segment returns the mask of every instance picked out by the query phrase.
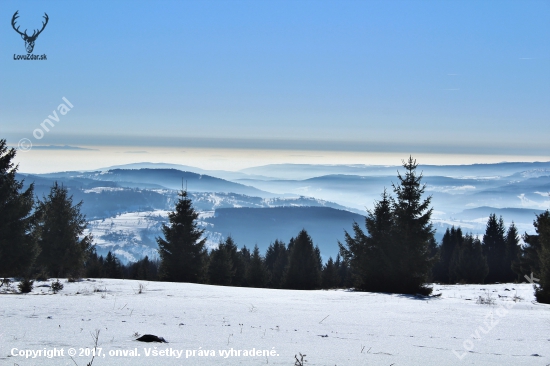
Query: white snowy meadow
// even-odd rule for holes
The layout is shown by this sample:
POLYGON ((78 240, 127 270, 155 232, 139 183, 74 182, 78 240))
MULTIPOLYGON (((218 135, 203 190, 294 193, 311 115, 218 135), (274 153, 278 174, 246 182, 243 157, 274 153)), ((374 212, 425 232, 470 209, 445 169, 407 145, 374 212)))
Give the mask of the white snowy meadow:
POLYGON ((460 285, 434 285, 434 297, 425 298, 403 295, 332 290, 304 291, 224 287, 194 284, 107 279, 93 279, 72 283, 61 280, 65 288, 53 295, 49 287, 52 281, 36 282, 33 291, 26 295, 16 293, 5 286, 0 288, 0 364, 5 365, 86 365, 91 361, 94 342, 92 335, 100 330, 94 365, 294 365, 302 353, 305 365, 547 365, 550 361, 550 305, 535 303, 532 284, 460 285), (165 338, 168 343, 142 343, 134 339, 146 333, 165 338), (69 354, 70 348, 76 353, 72 360, 69 354))

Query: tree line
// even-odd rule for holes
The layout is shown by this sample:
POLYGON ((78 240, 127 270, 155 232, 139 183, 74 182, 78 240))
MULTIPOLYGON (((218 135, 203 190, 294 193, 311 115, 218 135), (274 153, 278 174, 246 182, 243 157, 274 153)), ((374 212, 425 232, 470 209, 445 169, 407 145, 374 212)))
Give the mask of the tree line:
POLYGON ((538 301, 550 303, 550 211, 537 215, 534 224, 537 235, 523 234, 525 245, 519 245, 520 238, 514 222, 506 229, 502 217, 490 216, 482 240, 471 233, 463 233, 461 227, 447 229, 440 244, 436 243, 431 218, 431 197, 424 197, 425 186, 416 170, 418 165, 412 157, 403 162, 404 175, 398 172, 398 184, 392 184, 393 196, 385 190, 365 218, 365 232, 358 223, 354 223, 352 233, 345 232, 345 241, 339 244, 339 253, 335 261, 331 258, 323 265, 320 251, 304 228, 287 243, 276 239, 262 256, 257 245, 251 250, 244 246, 239 249, 231 236, 208 252, 204 232, 198 225, 198 216, 186 191, 182 191, 167 224, 163 224, 163 237, 157 237, 159 260, 151 260, 147 257, 124 266, 111 251, 105 257, 97 255, 90 234, 86 234, 86 219, 80 212, 82 202, 74 204, 66 188, 54 183, 49 194, 41 199, 33 197, 33 184, 23 191, 23 183, 14 179, 17 168, 12 162, 16 152, 14 148, 8 149, 5 140, 0 140, 0 277, 14 276, 31 277, 103 277, 202 283, 217 285, 280 288, 285 289, 310 289, 351 287, 355 290, 430 295, 430 282, 451 283, 485 283, 522 281, 524 276, 532 274, 541 281, 535 288, 538 301))

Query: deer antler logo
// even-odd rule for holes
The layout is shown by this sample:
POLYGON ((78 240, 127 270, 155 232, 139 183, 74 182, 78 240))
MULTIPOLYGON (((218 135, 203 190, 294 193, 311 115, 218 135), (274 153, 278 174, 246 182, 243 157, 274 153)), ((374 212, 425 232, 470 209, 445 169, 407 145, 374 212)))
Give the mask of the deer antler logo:
POLYGON ((22 38, 25 42, 25 46, 28 54, 32 53, 34 48, 35 41, 39 34, 43 31, 47 24, 49 19, 48 14, 47 16, 46 12, 44 16, 45 20, 43 23, 42 29, 38 30, 34 30, 33 34, 31 36, 27 35, 27 30, 24 32, 19 31, 19 26, 16 27, 16 20, 19 16, 17 10, 12 18, 11 24, 13 28, 17 33, 21 35, 22 38))

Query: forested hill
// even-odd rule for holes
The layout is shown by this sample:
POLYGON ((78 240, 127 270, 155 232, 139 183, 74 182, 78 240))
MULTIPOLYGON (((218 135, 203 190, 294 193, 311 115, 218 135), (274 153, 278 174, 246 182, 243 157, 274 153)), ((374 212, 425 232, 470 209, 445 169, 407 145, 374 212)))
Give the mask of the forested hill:
POLYGON ((272 208, 225 208, 217 209, 215 216, 204 220, 214 225, 214 231, 220 233, 225 237, 231 235, 237 244, 251 246, 258 245, 262 251, 266 249, 268 245, 276 239, 282 240, 286 243, 302 229, 306 229, 315 244, 319 246, 324 260, 331 256, 335 257, 338 251, 338 240, 344 242, 344 229, 351 233, 354 220, 364 228, 364 216, 347 211, 326 207, 274 207, 272 208))

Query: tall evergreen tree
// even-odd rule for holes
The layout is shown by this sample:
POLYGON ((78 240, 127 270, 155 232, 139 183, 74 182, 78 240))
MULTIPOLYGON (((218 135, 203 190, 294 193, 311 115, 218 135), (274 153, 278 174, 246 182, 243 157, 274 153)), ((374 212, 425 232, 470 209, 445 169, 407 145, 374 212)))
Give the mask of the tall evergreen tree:
POLYGON ((338 277, 340 281, 337 287, 344 288, 349 288, 353 286, 352 273, 349 261, 341 257, 339 252, 336 257, 335 266, 337 270, 338 277))
POLYGON ((231 271, 232 273, 231 285, 236 286, 243 286, 245 281, 246 268, 242 254, 238 249, 237 246, 231 236, 228 236, 224 243, 220 245, 222 245, 225 249, 229 255, 232 265, 231 271))
POLYGON ((391 278, 396 274, 393 267, 397 264, 395 256, 398 249, 394 247, 393 237, 393 216, 391 203, 391 199, 384 190, 381 201, 375 202, 375 206, 373 211, 369 210, 365 220, 368 236, 364 233, 357 223, 353 223, 354 236, 349 235, 349 233, 345 232, 345 238, 346 246, 339 242, 340 252, 345 259, 348 260, 353 271, 354 284, 355 288, 365 291, 385 291, 394 280, 391 278))
POLYGON ((248 282, 247 275, 248 271, 251 261, 251 253, 249 249, 244 245, 239 252, 239 256, 241 259, 244 267, 244 271, 245 275, 242 282, 240 286, 244 287, 248 286, 248 282))
POLYGON ((39 244, 41 251, 37 259, 37 266, 47 271, 50 275, 59 277, 70 276, 78 277, 82 275, 84 265, 92 247, 92 234, 84 235, 87 224, 86 218, 81 212, 82 201, 75 205, 67 189, 55 182, 48 195, 38 204, 37 213, 40 217, 39 224, 40 235, 39 244))
POLYGON ((260 288, 265 286, 267 283, 267 272, 264 261, 260 254, 259 249, 256 244, 251 256, 247 274, 247 282, 248 286, 260 288))
POLYGON ((439 247, 439 259, 434 266, 434 281, 445 283, 449 283, 453 281, 450 278, 451 259, 458 243, 463 241, 463 235, 460 227, 456 228, 452 225, 451 229, 447 228, 442 240, 441 244, 439 247))
POLYGON ((421 294, 430 294, 432 289, 425 285, 432 274, 432 267, 436 258, 433 252, 433 230, 431 222, 432 209, 429 207, 431 198, 421 199, 426 187, 421 184, 422 174, 416 175, 417 162, 411 156, 407 162, 402 162, 405 169, 405 177, 398 173, 399 184, 393 186, 396 198, 389 197, 385 190, 382 196, 382 200, 375 203, 374 211, 369 211, 366 220, 368 235, 365 235, 358 225, 354 225, 354 238, 346 232, 346 245, 340 244, 340 252, 346 261, 350 263, 351 270, 355 278, 355 284, 357 288, 367 291, 374 291, 421 294))
POLYGON ((393 276, 393 282, 389 288, 394 292, 430 294, 432 289, 426 286, 427 279, 430 273, 435 260, 430 254, 429 245, 434 233, 431 221, 432 208, 430 208, 431 196, 421 199, 425 189, 425 185, 421 185, 422 174, 417 175, 416 170, 418 165, 413 158, 409 157, 408 161, 403 163, 405 170, 405 177, 398 173, 399 184, 393 186, 396 197, 393 203, 394 229, 394 239, 395 251, 392 255, 394 259, 392 263, 398 276, 393 276))
POLYGON ((486 255, 489 268, 489 273, 486 279, 487 283, 502 282, 506 281, 507 266, 506 265, 506 247, 505 228, 502 216, 498 221, 495 214, 490 214, 486 227, 486 231, 483 237, 483 243, 484 254, 486 255))
POLYGON ((288 265, 284 280, 284 287, 290 289, 299 289, 306 290, 319 288, 321 283, 321 273, 319 253, 314 246, 311 238, 306 230, 301 230, 297 237, 292 239, 289 245, 290 250, 289 254, 288 265))
POLYGON ((340 279, 338 274, 338 270, 331 256, 329 259, 323 268, 322 273, 322 287, 325 289, 329 289, 337 287, 340 283, 340 279))
POLYGON ((173 212, 168 214, 170 225, 163 224, 162 230, 165 238, 158 237, 157 242, 159 247, 158 251, 161 262, 160 264, 159 275, 163 280, 177 282, 192 282, 197 283, 205 280, 205 259, 207 254, 205 247, 206 238, 201 239, 204 230, 199 229, 196 221, 199 215, 192 206, 191 200, 188 196, 187 191, 182 191, 179 195, 179 199, 173 212))
POLYGON ((104 277, 109 278, 123 278, 123 274, 122 265, 119 259, 113 254, 109 251, 105 259, 104 264, 104 277))
POLYGON ((95 247, 92 247, 88 256, 85 262, 85 277, 92 278, 100 278, 104 277, 104 262, 103 257, 98 257, 95 247))
POLYGON ((251 253, 249 249, 248 249, 245 244, 241 249, 240 251, 241 257, 245 265, 245 268, 248 268, 251 258, 251 253))
POLYGON ((284 242, 275 239, 275 242, 271 243, 266 252, 265 258, 265 262, 268 273, 269 283, 268 281, 268 286, 272 288, 281 288, 284 274, 288 261, 288 251, 284 242))
POLYGON ((461 232, 456 237, 456 243, 452 257, 449 266, 449 276, 450 282, 467 283, 483 283, 488 273, 488 267, 486 258, 483 254, 483 250, 480 240, 476 238, 471 234, 467 234, 463 237, 461 232))
POLYGON ((517 258, 519 254, 521 248, 519 244, 520 238, 516 227, 513 221, 508 229, 505 238, 506 247, 505 245, 504 272, 504 276, 503 280, 506 282, 512 282, 519 279, 517 275, 512 268, 513 263, 517 258))
POLYGON ((232 279, 234 275, 233 264, 231 256, 223 242, 219 243, 219 247, 213 250, 210 255, 210 259, 208 269, 209 283, 215 285, 220 285, 227 286, 232 284, 232 279))
POLYGON ((23 191, 23 182, 16 181, 16 173, 18 168, 12 161, 16 154, 16 150, 7 148, 6 140, 0 138, 0 277, 27 275, 39 252, 39 248, 37 243, 36 216, 32 213, 34 204, 33 191, 33 184, 23 191))

